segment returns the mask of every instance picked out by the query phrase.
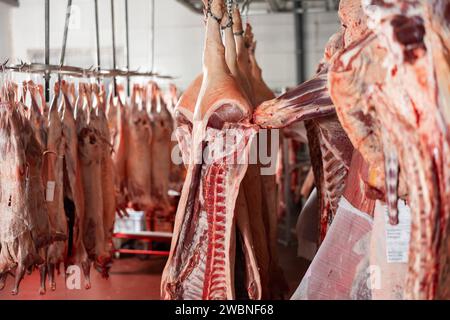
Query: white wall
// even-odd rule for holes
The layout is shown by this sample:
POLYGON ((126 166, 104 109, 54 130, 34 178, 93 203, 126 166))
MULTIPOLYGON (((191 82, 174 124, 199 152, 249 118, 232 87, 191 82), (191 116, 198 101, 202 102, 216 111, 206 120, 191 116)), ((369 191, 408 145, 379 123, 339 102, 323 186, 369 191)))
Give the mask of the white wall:
MULTIPOLYGON (((155 0, 155 71, 179 77, 175 82, 182 88, 186 87, 201 70, 204 29, 202 16, 193 13, 174 0, 155 0)), ((263 75, 270 86, 277 89, 296 84, 296 67, 294 18, 292 14, 251 15, 248 20, 252 23, 256 41, 258 41, 257 56, 263 70, 263 75)), ((20 0, 20 8, 11 8, 12 33, 13 49, 9 50, 12 58, 43 63, 44 35, 44 0, 20 0)), ((96 65, 94 5, 92 0, 73 0, 73 4, 76 8, 74 12, 79 14, 69 32, 65 64, 86 67, 96 65)), ((151 14, 150 1, 146 0, 129 0, 130 52, 131 68, 149 70, 151 65, 151 14)), ((306 18, 308 35, 306 39, 307 74, 311 73, 320 58, 318 54, 326 40, 334 31, 333 23, 337 20, 337 13, 327 14, 312 14, 306 18)), ((63 34, 66 1, 58 0, 51 0, 50 42, 51 52, 51 63, 58 64, 63 34)), ((99 0, 100 37, 102 56, 102 67, 112 68, 112 60, 110 0, 99 0)), ((125 67, 125 33, 124 0, 115 0, 117 63, 118 67, 125 67)), ((2 18, 0 24, 8 23, 2 18)))
MULTIPOLYGON (((184 86, 200 72, 201 66, 201 51, 203 38, 202 17, 194 14, 172 0, 155 0, 155 7, 156 16, 155 23, 155 71, 180 77, 177 83, 184 86)), ((13 9, 12 16, 14 35, 14 58, 37 62, 43 62, 44 56, 44 0, 21 0, 19 8, 13 9)), ((65 64, 86 67, 96 65, 96 50, 94 0, 73 0, 73 18, 68 37, 65 64)), ((130 68, 139 69, 147 71, 151 69, 151 12, 150 1, 144 0, 133 0, 129 2, 130 52, 130 68)), ((50 33, 51 63, 58 64, 61 50, 66 6, 67 2, 62 0, 51 0, 50 17, 50 33)), ((99 17, 101 56, 101 65, 105 68, 112 68, 112 42, 110 0, 99 0, 99 17)), ((124 0, 115 0, 116 50, 118 67, 125 67, 125 27, 124 0)))
POLYGON ((307 79, 314 74, 317 66, 323 56, 325 46, 330 36, 334 34, 340 27, 340 21, 337 12, 310 12, 305 15, 305 28, 304 32, 305 36, 305 42, 304 46, 305 54, 305 75, 307 79))
POLYGON ((0 63, 4 62, 8 58, 9 58, 12 52, 12 42, 11 25, 12 27, 10 16, 10 6, 4 3, 0 3, 0 63))

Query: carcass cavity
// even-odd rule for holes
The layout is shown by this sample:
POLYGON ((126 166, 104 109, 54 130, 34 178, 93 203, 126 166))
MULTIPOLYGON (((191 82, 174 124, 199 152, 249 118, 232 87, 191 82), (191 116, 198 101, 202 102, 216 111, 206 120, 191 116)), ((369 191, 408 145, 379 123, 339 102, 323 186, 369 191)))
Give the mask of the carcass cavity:
POLYGON ((177 111, 176 109, 174 119, 175 117, 176 126, 178 127, 182 125, 188 125, 192 130, 192 124, 191 120, 189 120, 187 116, 178 110, 177 111))
POLYGON ((217 108, 214 112, 210 117, 208 121, 208 126, 215 129, 221 130, 225 123, 236 123, 240 121, 244 118, 244 114, 242 110, 238 107, 234 105, 230 104, 224 104, 217 108))
POLYGON ((404 48, 403 50, 405 62, 414 63, 416 59, 420 57, 422 53, 426 50, 424 42, 425 29, 423 20, 420 16, 408 17, 397 15, 392 19, 391 24, 394 30, 394 37, 404 48))

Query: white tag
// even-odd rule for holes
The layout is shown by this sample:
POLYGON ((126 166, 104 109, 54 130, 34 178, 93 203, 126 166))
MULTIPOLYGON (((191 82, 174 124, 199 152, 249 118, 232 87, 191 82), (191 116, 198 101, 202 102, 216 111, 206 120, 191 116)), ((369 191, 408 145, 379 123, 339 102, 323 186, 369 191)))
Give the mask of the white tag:
POLYGON ((47 181, 46 192, 46 201, 48 202, 52 202, 54 200, 55 186, 55 181, 47 181))
POLYGON ((410 237, 411 223, 411 216, 410 209, 403 200, 399 199, 398 204, 399 223, 394 226, 389 223, 388 211, 387 206, 384 206, 385 212, 386 247, 387 263, 408 263, 408 258, 410 237))

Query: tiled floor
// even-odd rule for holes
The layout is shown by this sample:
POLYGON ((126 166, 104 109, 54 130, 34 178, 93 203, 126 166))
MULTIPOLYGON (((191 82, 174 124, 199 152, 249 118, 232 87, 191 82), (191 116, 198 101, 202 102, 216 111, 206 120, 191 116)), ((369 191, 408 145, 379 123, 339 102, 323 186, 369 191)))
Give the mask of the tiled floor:
MULTIPOLYGON (((13 283, 13 277, 8 277, 5 289, 0 292, 0 299, 60 299, 64 300, 75 299, 158 299, 160 296, 159 291, 161 276, 165 263, 165 258, 155 257, 151 257, 146 260, 141 260, 136 257, 130 257, 115 260, 111 271, 111 275, 108 280, 102 279, 98 273, 94 270, 91 271, 92 287, 90 290, 80 289, 69 290, 65 288, 64 277, 61 275, 57 277, 57 286, 56 291, 50 291, 47 287, 47 294, 42 296, 38 294, 39 286, 39 273, 36 271, 31 275, 26 275, 20 287, 20 292, 18 296, 12 296, 10 293, 13 283)), ((287 247, 279 246, 279 252, 281 265, 284 269, 285 275, 289 284, 291 293, 295 290, 300 280, 307 268, 308 262, 295 256, 296 246, 287 247)))

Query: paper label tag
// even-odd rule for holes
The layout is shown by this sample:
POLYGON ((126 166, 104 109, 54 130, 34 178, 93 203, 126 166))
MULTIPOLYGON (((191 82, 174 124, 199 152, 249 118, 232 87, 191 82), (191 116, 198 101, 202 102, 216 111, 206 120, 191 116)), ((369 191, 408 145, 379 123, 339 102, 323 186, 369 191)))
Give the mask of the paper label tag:
POLYGON ((54 200, 55 186, 56 185, 55 181, 47 181, 46 192, 46 201, 48 202, 52 202, 54 200))
POLYGON ((384 206, 385 212, 386 247, 387 263, 407 263, 408 261, 409 248, 411 224, 411 216, 410 209, 403 200, 399 199, 398 204, 399 223, 394 226, 389 223, 388 211, 387 206, 384 206))

